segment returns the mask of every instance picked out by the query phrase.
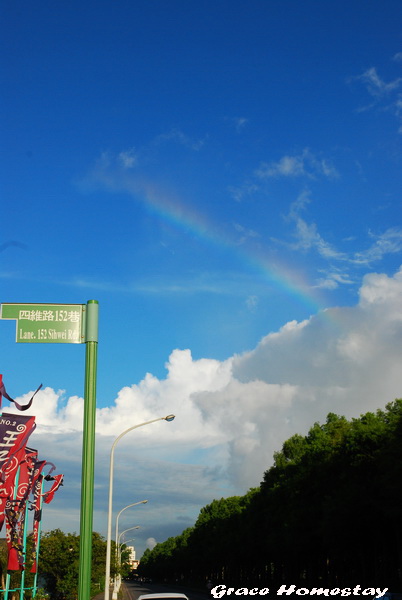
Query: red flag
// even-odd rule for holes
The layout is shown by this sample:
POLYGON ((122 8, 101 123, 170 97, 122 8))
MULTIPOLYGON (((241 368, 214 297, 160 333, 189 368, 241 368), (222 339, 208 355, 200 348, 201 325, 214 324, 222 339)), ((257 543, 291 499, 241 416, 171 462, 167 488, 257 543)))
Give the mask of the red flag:
POLYGON ((35 417, 3 413, 0 417, 0 531, 4 522, 4 513, 7 500, 14 498, 14 490, 15 478, 20 462, 25 458, 25 450, 28 439, 35 427, 35 417))
POLYGON ((42 494, 45 503, 48 504, 52 501, 55 493, 63 484, 63 480, 64 474, 60 474, 53 477, 45 477, 46 480, 52 481, 54 482, 51 487, 50 490, 42 494))

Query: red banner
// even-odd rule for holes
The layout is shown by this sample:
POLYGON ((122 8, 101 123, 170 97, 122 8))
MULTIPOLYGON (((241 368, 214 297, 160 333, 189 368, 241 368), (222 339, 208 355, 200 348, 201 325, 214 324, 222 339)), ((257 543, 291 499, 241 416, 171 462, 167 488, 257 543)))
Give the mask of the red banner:
POLYGON ((14 493, 15 479, 20 462, 25 459, 25 450, 28 439, 35 427, 35 417, 3 413, 0 417, 0 531, 4 522, 4 513, 7 500, 14 498, 14 493))
POLYGON ((29 437, 36 427, 34 416, 24 416, 17 414, 1 413, 2 398, 4 397, 15 405, 20 412, 30 408, 34 397, 42 386, 37 389, 26 405, 21 405, 9 396, 6 391, 0 373, 0 531, 6 519, 6 538, 8 550, 8 558, 7 571, 25 569, 24 558, 24 531, 29 496, 33 493, 34 497, 30 510, 34 510, 33 529, 32 572, 36 573, 36 550, 38 545, 42 506, 42 501, 47 504, 51 502, 57 489, 63 485, 63 475, 50 476, 55 468, 54 464, 39 460, 37 451, 27 447, 29 437), (43 481, 52 482, 49 490, 44 493, 43 488, 43 481), (46 464, 52 467, 47 475, 43 475, 42 471, 46 464))

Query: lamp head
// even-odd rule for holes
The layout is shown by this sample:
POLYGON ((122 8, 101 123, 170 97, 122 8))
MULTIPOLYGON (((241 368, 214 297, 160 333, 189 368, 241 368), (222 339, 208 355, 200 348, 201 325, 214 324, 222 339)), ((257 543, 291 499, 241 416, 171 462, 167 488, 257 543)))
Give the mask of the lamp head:
POLYGON ((175 419, 175 415, 169 415, 165 417, 164 420, 168 421, 169 422, 174 420, 175 419))

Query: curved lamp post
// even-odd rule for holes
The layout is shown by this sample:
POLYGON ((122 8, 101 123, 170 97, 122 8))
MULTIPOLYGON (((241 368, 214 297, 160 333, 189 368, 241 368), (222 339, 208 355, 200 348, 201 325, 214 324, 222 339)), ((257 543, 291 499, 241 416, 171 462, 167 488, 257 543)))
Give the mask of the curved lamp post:
POLYGON ((116 540, 116 565, 117 571, 116 576, 114 582, 113 594, 112 595, 113 600, 117 600, 118 593, 120 588, 121 582, 120 568, 121 564, 121 555, 122 553, 120 541, 121 536, 125 534, 128 531, 141 528, 138 525, 127 529, 120 533, 120 534, 116 540))
POLYGON ((120 546, 120 540, 121 536, 125 534, 128 531, 130 531, 134 529, 138 529, 141 527, 137 525, 137 526, 132 527, 125 530, 119 534, 118 539, 116 544, 118 548, 119 544, 120 546))
POLYGON ((123 545, 127 545, 125 546, 128 547, 127 544, 130 542, 135 540, 137 538, 130 538, 127 540, 123 541, 120 545, 120 551, 123 545))
POLYGON ((168 416, 155 419, 130 427, 121 433, 114 441, 111 448, 110 459, 109 482, 108 516, 107 537, 105 579, 105 585, 104 600, 109 600, 110 572, 111 550, 111 540, 112 518, 112 507, 113 485, 114 456, 114 452, 116 445, 121 438, 129 432, 137 428, 162 420, 170 422, 175 418, 175 415, 168 415, 168 416))
POLYGON ((119 539, 118 538, 118 524, 120 515, 128 508, 134 506, 142 504, 146 504, 148 501, 149 500, 144 500, 142 501, 130 504, 121 509, 117 515, 116 520, 116 529, 115 540, 119 539))

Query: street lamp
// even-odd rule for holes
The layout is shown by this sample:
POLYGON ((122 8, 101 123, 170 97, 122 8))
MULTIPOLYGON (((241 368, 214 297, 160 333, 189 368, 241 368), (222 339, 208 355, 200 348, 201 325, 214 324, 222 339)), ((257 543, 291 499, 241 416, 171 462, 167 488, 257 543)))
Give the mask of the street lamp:
POLYGON ((111 557, 111 539, 112 517, 112 507, 113 485, 114 455, 114 451, 117 443, 123 436, 134 429, 162 420, 170 422, 175 418, 175 415, 168 415, 168 416, 155 419, 130 427, 121 433, 114 441, 111 448, 110 459, 109 482, 108 514, 107 541, 106 553, 105 584, 104 600, 109 600, 110 565, 111 557))
POLYGON ((120 534, 116 540, 116 552, 115 556, 116 560, 116 570, 117 568, 116 576, 114 581, 114 585, 112 597, 113 600, 117 600, 117 598, 121 583, 120 567, 121 563, 121 553, 122 553, 120 541, 121 536, 125 534, 128 531, 141 528, 138 525, 127 529, 120 533, 120 534))
POLYGON ((120 515, 128 508, 134 506, 142 504, 146 504, 148 501, 149 500, 144 500, 142 501, 130 504, 121 509, 116 518, 116 529, 115 540, 119 539, 118 538, 118 524, 120 515))
POLYGON ((120 550, 122 546, 125 545, 127 546, 128 543, 136 539, 137 538, 128 538, 130 539, 126 540, 120 544, 120 550))
POLYGON ((129 528, 125 530, 119 534, 117 542, 116 541, 117 547, 120 545, 120 540, 121 536, 125 534, 128 531, 135 529, 139 529, 141 527, 139 526, 135 526, 130 528, 129 528))

